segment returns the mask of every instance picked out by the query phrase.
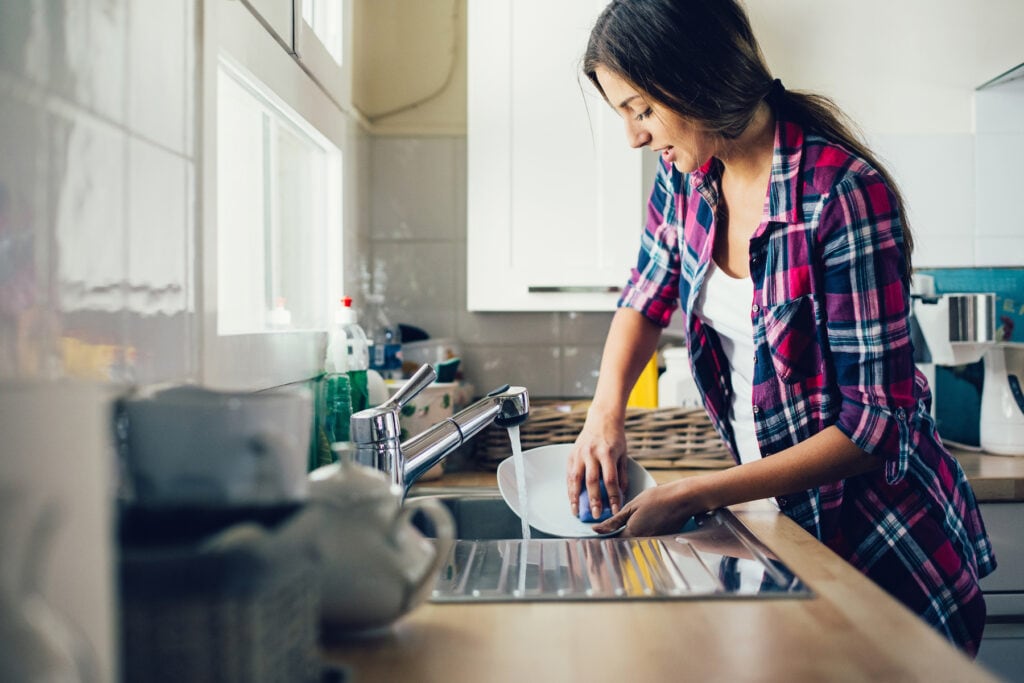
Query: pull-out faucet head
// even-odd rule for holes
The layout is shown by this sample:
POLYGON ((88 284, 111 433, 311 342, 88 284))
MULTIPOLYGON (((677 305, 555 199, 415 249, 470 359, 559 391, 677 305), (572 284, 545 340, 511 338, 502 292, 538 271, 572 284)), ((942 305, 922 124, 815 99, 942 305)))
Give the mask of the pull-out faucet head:
POLYGON ((499 411, 494 419, 494 423, 501 427, 507 428, 519 425, 527 420, 529 413, 529 402, 527 390, 523 387, 513 387, 507 384, 489 393, 486 396, 499 402, 499 411))

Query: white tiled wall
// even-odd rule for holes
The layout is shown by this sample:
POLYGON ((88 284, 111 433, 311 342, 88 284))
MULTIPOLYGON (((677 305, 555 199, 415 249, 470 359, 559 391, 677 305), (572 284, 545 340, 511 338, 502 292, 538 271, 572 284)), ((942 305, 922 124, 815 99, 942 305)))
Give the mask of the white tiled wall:
POLYGON ((3 2, 0 8, 0 166, 0 377, 77 376, 142 382, 193 378, 196 372, 194 243, 196 158, 194 154, 195 0, 101 1, 86 2, 3 2))

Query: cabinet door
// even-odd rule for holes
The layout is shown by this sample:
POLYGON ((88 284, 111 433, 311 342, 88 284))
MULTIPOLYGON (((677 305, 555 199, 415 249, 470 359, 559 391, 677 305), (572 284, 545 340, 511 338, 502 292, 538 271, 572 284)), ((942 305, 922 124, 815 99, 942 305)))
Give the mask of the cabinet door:
POLYGON ((607 0, 468 0, 468 110, 467 307, 476 311, 610 311, 637 257, 644 208, 641 152, 628 147, 621 120, 579 71, 589 32, 607 0))

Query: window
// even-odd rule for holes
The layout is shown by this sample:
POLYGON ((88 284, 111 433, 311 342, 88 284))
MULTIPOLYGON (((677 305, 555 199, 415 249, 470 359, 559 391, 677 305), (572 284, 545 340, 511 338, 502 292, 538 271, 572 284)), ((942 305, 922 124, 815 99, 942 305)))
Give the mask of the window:
MULTIPOLYGON (((344 198, 354 194, 355 144, 358 126, 342 105, 342 101, 287 43, 247 3, 217 0, 203 4, 201 199, 199 203, 202 314, 200 329, 202 381, 208 385, 241 390, 262 388, 309 379, 320 371, 326 331, 343 284, 343 243, 354 238, 354 229, 344 230, 356 218, 355 202, 344 198)), ((337 26, 338 15, 314 9, 309 16, 340 56, 343 50, 345 25, 337 26)), ((311 29, 305 43, 337 72, 346 73, 311 29)), ((298 35, 307 25, 294 2, 295 14, 284 13, 298 35)), ((347 0, 323 3, 348 8, 347 0)), ((279 2, 259 3, 277 8, 279 2)))
POLYGON ((351 25, 351 0, 302 0, 295 7, 301 6, 301 14, 296 16, 295 29, 296 56, 304 68, 339 106, 346 109, 350 106, 350 90, 351 76, 348 68, 346 51, 349 47, 345 36, 346 27, 351 25))
POLYGON ((341 195, 334 190, 341 186, 341 150, 232 60, 222 55, 218 69, 217 135, 218 239, 218 335, 239 334, 288 329, 324 329, 328 321, 330 293, 340 291, 340 264, 329 257, 328 241, 341 231, 341 195))
POLYGON ((330 56, 338 66, 344 66, 343 55, 344 41, 343 37, 344 17, 344 6, 336 0, 302 0, 302 19, 318 38, 330 56))

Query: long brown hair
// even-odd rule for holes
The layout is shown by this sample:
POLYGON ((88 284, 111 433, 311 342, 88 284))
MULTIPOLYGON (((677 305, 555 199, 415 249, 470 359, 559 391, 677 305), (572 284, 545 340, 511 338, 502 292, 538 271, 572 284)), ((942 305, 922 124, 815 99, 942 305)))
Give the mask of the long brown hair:
POLYGON ((903 279, 910 281, 913 243, 901 191, 889 172, 865 144, 851 121, 832 100, 819 94, 787 90, 770 73, 743 7, 735 0, 612 0, 596 21, 583 60, 583 71, 603 95, 595 70, 600 66, 612 71, 678 115, 699 123, 703 128, 726 139, 737 138, 749 124, 762 100, 766 100, 773 109, 806 129, 844 147, 869 163, 884 179, 895 198, 902 224, 906 271, 903 279))

